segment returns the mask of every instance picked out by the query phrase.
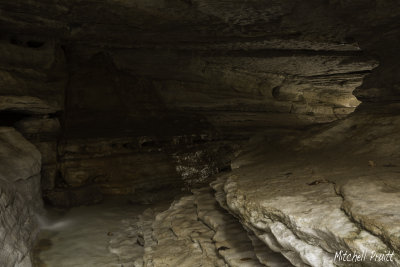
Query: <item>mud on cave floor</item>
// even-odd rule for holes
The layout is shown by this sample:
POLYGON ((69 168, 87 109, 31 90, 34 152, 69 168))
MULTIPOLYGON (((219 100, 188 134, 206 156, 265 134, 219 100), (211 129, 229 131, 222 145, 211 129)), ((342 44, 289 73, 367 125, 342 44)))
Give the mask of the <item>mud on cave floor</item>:
POLYGON ((137 244, 137 223, 142 212, 149 208, 160 211, 166 210, 174 199, 171 191, 171 195, 168 201, 164 200, 158 201, 152 204, 145 205, 138 203, 132 203, 131 199, 127 196, 120 196, 108 197, 100 204, 95 205, 74 207, 68 210, 62 210, 48 207, 47 210, 46 218, 39 218, 43 223, 42 228, 33 251, 33 261, 34 267, 77 267, 81 266, 89 267, 93 266, 102 267, 122 267, 126 261, 132 262, 137 259, 141 259, 143 252, 143 247, 137 244))

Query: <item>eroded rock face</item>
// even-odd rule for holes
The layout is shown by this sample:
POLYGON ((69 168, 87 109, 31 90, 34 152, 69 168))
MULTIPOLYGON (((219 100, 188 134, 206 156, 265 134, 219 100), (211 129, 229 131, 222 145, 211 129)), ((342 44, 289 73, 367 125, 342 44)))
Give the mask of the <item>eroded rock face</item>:
POLYGON ((192 265, 199 266, 203 265, 218 266, 224 266, 224 262, 216 256, 216 251, 211 241, 213 233, 210 229, 203 224, 197 221, 196 211, 193 201, 193 196, 182 198, 179 202, 175 203, 172 208, 165 212, 157 215, 156 221, 153 225, 153 234, 157 241, 154 245, 147 250, 144 259, 144 266, 154 266, 163 265, 167 266, 182 265, 192 265), (193 229, 186 227, 182 227, 181 222, 187 225, 192 225, 193 229), (183 220, 178 218, 184 218, 183 220), (197 240, 194 242, 191 240, 197 240))
MULTIPOLYGON (((324 183, 314 186, 307 185, 307 180, 299 180, 299 184, 288 179, 287 184, 276 179, 269 179, 269 184, 257 185, 258 189, 262 187, 264 192, 255 193, 255 189, 248 191, 248 187, 242 185, 242 181, 248 185, 250 181, 242 178, 237 186, 231 177, 224 187, 227 193, 227 201, 231 210, 240 216, 245 223, 259 233, 258 237, 268 244, 276 239, 276 244, 272 243, 272 247, 279 251, 295 265, 300 266, 308 265, 315 266, 335 266, 334 257, 335 253, 341 250, 359 252, 366 251, 370 254, 374 251, 389 251, 390 247, 386 246, 380 239, 364 230, 360 230, 347 216, 341 209, 342 198, 336 194, 332 185, 328 183, 324 183), (272 188, 277 188, 278 192, 274 194, 272 188), (296 191, 290 193, 291 188, 296 191), (309 190, 305 190, 308 186, 309 190)), ((371 266, 397 266, 398 262, 393 258, 394 262, 369 262, 363 263, 371 266)), ((252 183, 258 183, 252 179, 252 183)))
MULTIPOLYGON (((147 210, 141 217, 139 224, 139 233, 138 243, 144 246, 143 266, 255 266, 293 266, 279 254, 271 251, 254 240, 252 234, 247 232, 236 219, 218 205, 215 199, 211 188, 207 187, 193 191, 195 195, 183 197, 178 201, 174 202, 169 209, 158 214, 151 210, 147 210)), ((142 266, 140 260, 135 260, 135 266, 142 266)))
MULTIPOLYGON (((343 266, 347 264, 340 255, 351 253, 361 257, 351 263, 355 266, 399 266, 397 203, 399 191, 396 185, 399 159, 396 146, 388 150, 388 140, 397 140, 398 117, 354 114, 345 120, 294 136, 292 131, 285 140, 272 132, 262 138, 255 138, 234 162, 232 172, 220 176, 212 185, 215 191, 215 198, 209 189, 194 190, 193 196, 183 198, 172 206, 159 217, 155 215, 153 226, 158 224, 175 225, 185 225, 185 235, 180 236, 170 234, 171 238, 188 238, 195 217, 215 231, 214 240, 218 252, 229 266, 235 266, 239 263, 235 259, 247 250, 242 248, 235 252, 234 248, 239 241, 240 245, 254 243, 248 253, 258 258, 258 263, 250 263, 252 256, 244 258, 252 267, 262 263, 268 266, 291 266, 343 266), (243 227, 250 232, 247 240, 242 239, 243 227), (216 204, 216 201, 229 212, 224 214, 216 204), (197 208, 197 214, 191 212, 193 205, 197 208), (238 224, 234 217, 238 218, 242 226, 235 228, 238 224), (283 256, 288 262, 276 260, 283 256), (175 223, 172 214, 180 220, 175 223)), ((150 237, 148 222, 140 242, 151 246, 145 252, 145 257, 152 255, 154 249, 164 252, 171 249, 170 244, 166 246, 161 242, 155 243, 150 237)), ((163 239, 168 230, 164 226, 154 235, 163 239)), ((180 259, 185 263, 187 258, 184 252, 176 258, 170 258, 171 261, 180 259)), ((186 245, 176 243, 176 249, 181 251, 186 245)), ((167 258, 161 256, 160 261, 167 258)))
POLYGON ((32 266, 30 255, 31 249, 38 233, 38 227, 35 221, 35 215, 28 201, 18 192, 16 187, 7 182, 1 181, 1 195, 0 208, 2 216, 0 222, 1 236, 2 240, 0 256, 0 264, 3 266, 19 266, 28 267, 32 266))
POLYGON ((334 266, 346 263, 337 257, 335 262, 335 255, 341 251, 361 254, 364 250, 368 256, 361 262, 352 262, 366 266, 399 266, 397 203, 399 192, 397 185, 398 152, 393 141, 397 139, 398 117, 377 115, 355 114, 344 120, 292 138, 278 140, 271 135, 261 139, 254 139, 254 147, 244 152, 233 165, 233 171, 213 183, 213 187, 218 191, 217 198, 226 207, 261 240, 273 250, 281 253, 296 266, 334 266), (378 261, 373 253, 386 255, 386 261, 378 261), (276 146, 267 145, 274 139, 276 146))
POLYGON ((209 227, 215 231, 213 239, 218 252, 229 266, 293 266, 280 254, 274 252, 264 245, 255 237, 251 231, 247 232, 239 222, 230 214, 226 211, 222 210, 216 201, 213 192, 210 188, 204 188, 193 192, 196 198, 195 202, 197 207, 199 219, 205 223, 209 227))
POLYGON ((42 210, 42 200, 40 188, 40 169, 41 159, 39 151, 30 143, 23 138, 15 129, 7 127, 0 127, 1 166, 0 167, 0 209, 1 213, 0 222, 0 236, 2 241, 0 247, 0 262, 1 266, 10 267, 15 266, 28 267, 32 266, 31 262, 30 253, 38 231, 38 226, 36 220, 36 215, 42 210))
POLYGON ((244 4, 236 0, 214 2, 206 0, 192 1, 110 1, 92 3, 87 1, 30 1, 11 3, 4 1, 0 3, 3 35, 0 41, 0 53, 4 59, 0 64, 0 110, 27 116, 15 126, 37 146, 43 156, 42 187, 52 204, 93 187, 101 194, 128 194, 147 188, 154 188, 172 184, 176 187, 204 182, 212 175, 227 167, 237 145, 256 133, 273 128, 299 129, 344 118, 360 104, 359 99, 373 102, 386 100, 395 94, 395 71, 389 66, 395 66, 396 59, 389 56, 394 51, 398 10, 389 0, 375 7, 372 1, 362 0, 352 4, 345 1, 251 1, 244 4), (176 139, 198 136, 203 146, 194 140, 171 148, 176 139), (152 152, 137 146, 140 139, 153 139, 152 152), (351 94, 375 68, 356 93, 357 98, 351 94), (123 144, 129 147, 120 149, 110 146, 123 144), (209 147, 219 146, 219 141, 225 142, 215 151, 209 147), (383 49, 385 42, 390 42, 389 50, 383 49), (71 152, 78 145, 79 152, 71 152))

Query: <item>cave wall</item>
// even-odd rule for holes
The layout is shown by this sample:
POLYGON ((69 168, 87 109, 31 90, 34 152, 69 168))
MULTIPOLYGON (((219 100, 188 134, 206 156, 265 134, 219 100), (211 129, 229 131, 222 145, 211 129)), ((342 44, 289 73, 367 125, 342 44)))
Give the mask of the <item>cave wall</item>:
POLYGON ((356 109, 361 100, 374 101, 379 81, 389 82, 378 73, 390 74, 380 70, 394 60, 382 52, 381 46, 395 37, 380 31, 395 20, 395 15, 386 17, 381 15, 392 7, 390 3, 379 5, 377 11, 372 11, 373 1, 359 1, 355 3, 344 1, 271 1, 266 4, 259 1, 253 1, 244 6, 235 1, 218 3, 203 0, 199 1, 155 1, 145 2, 107 1, 101 4, 88 1, 53 1, 18 3, 1 2, 1 8, 6 11, 1 17, 4 34, 2 38, 3 110, 30 115, 14 125, 43 153, 42 188, 47 199, 54 204, 68 205, 101 201, 103 194, 128 193, 172 184, 178 187, 199 183, 215 173, 228 168, 230 160, 242 142, 256 133, 273 129, 301 130, 317 124, 331 122, 345 117, 356 109), (385 38, 370 38, 368 24, 374 24, 374 31, 385 38), (382 63, 360 86, 365 76, 378 66, 377 57, 382 63), (91 4, 96 5, 95 12, 86 12, 91 4), (351 94, 357 87, 356 97, 351 94), (81 200, 72 204, 74 198, 81 200))
MULTIPOLYGON (((340 153, 328 155, 328 160, 341 155, 358 155, 368 152, 362 162, 376 162, 372 158, 385 158, 385 165, 392 166, 396 159, 398 119, 390 115, 398 114, 399 82, 399 8, 396 0, 327 0, 243 1, 184 0, 118 1, 12 1, 0 0, 0 56, 0 122, 2 139, 1 184, 1 210, 1 233, 12 233, 5 236, 0 258, 4 266, 29 265, 28 252, 37 231, 33 221, 33 211, 41 206, 38 182, 46 199, 54 205, 69 206, 99 202, 105 194, 129 194, 165 186, 190 187, 206 181, 212 175, 230 169, 232 159, 250 136, 261 133, 267 136, 264 146, 302 137, 301 142, 283 143, 283 147, 306 149, 339 147, 340 153), (14 127, 38 149, 33 148, 12 128, 3 127, 14 127)), ((380 232, 364 213, 351 219, 367 225, 366 230, 383 236, 386 243, 398 249, 398 238, 388 238, 388 232, 380 232)), ((253 160, 243 156, 236 165, 253 160)), ((263 150, 254 149, 255 153, 269 154, 263 150)), ((301 157, 293 152, 293 162, 301 157)), ((351 161, 355 157, 340 157, 351 161)), ((339 166, 344 162, 333 161, 339 166)))
POLYGON ((357 112, 374 112, 396 107, 397 87, 397 24, 398 10, 392 1, 297 1, 256 1, 243 5, 236 1, 218 2, 201 0, 197 1, 106 2, 94 4, 96 12, 87 12, 90 1, 1 2, 2 13, 1 62, 1 104, 3 125, 13 125, 40 150, 43 158, 42 189, 52 202, 70 204, 72 198, 83 198, 77 204, 99 201, 102 194, 131 193, 141 189, 173 184, 177 187, 202 181, 212 174, 228 168, 233 152, 246 139, 256 133, 273 129, 301 130, 316 124, 331 122, 346 117, 363 101, 357 112), (204 167, 213 162, 219 162, 210 168, 204 167))
POLYGON ((330 122, 344 117, 355 109, 359 102, 351 93, 361 83, 362 79, 377 63, 358 51, 339 51, 335 48, 330 51, 269 50, 241 51, 234 50, 188 51, 186 47, 167 51, 161 50, 137 49, 70 47, 67 51, 69 78, 65 96, 65 107, 62 119, 62 133, 58 146, 58 184, 54 181, 56 192, 49 192, 50 200, 58 203, 69 194, 94 195, 92 202, 100 201, 102 194, 132 194, 141 190, 172 185, 181 187, 195 184, 228 167, 234 151, 240 143, 256 132, 274 128, 300 129, 314 124, 330 122), (72 188, 67 193, 59 188, 72 188), (188 145, 192 151, 187 155, 188 145))
POLYGON ((41 159, 40 152, 19 133, 14 129, 10 127, 0 127, 0 183, 1 187, 0 194, 0 210, 1 214, 0 223, 0 237, 2 241, 0 244, 0 264, 3 266, 16 266, 27 267, 32 266, 30 253, 34 242, 39 230, 36 220, 36 216, 42 212, 43 207, 40 186, 40 179, 41 159))

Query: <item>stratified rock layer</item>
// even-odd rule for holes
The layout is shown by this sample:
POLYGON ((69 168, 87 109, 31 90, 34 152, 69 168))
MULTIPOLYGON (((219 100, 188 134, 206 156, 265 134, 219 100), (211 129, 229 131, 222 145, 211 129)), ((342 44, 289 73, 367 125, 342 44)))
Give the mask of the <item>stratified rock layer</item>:
POLYGON ((278 266, 292 266, 281 254, 271 251, 267 246, 263 246, 255 240, 252 233, 246 231, 236 218, 220 207, 214 196, 213 191, 209 188, 203 188, 205 189, 195 190, 194 193, 196 198, 195 202, 199 219, 215 231, 215 235, 213 237, 218 252, 229 266, 241 267, 239 266, 269 266, 273 267, 278 266))
MULTIPOLYGON (((240 220, 248 231, 255 253, 247 249, 243 262, 264 263, 270 261, 259 249, 261 245, 255 236, 276 253, 280 253, 295 266, 330 266, 336 250, 399 250, 399 217, 395 202, 398 198, 397 178, 399 161, 399 119, 386 114, 398 114, 400 96, 399 57, 400 7, 394 0, 323 1, 315 0, 225 0, 173 0, 92 1, 88 0, 54 1, 0 1, 0 57, 0 101, 1 125, 14 125, 43 153, 42 186, 50 203, 62 206, 96 203, 106 194, 131 194, 138 190, 155 189, 168 185, 179 187, 205 182, 213 174, 230 169, 229 162, 237 144, 256 134, 267 137, 253 145, 232 164, 235 169, 228 178, 214 183, 218 203, 240 220), (171 148, 178 137, 188 138, 194 135, 200 136, 178 146, 171 148), (208 149, 215 144, 225 142, 233 149, 208 149), (335 121, 329 125, 302 133, 305 128, 335 121), (278 140, 281 146, 273 147, 278 140), (345 120, 349 114, 357 114, 345 120)), ((170 210, 155 217, 154 234, 180 254, 175 259, 161 253, 168 253, 161 243, 149 245, 148 260, 161 264, 193 263, 188 254, 206 265, 223 263, 238 264, 238 259, 226 249, 218 250, 210 240, 221 243, 226 229, 219 229, 217 221, 210 220, 201 210, 204 199, 197 194, 175 203, 170 210), (200 234, 184 231, 188 221, 200 234), (167 258, 151 254, 152 248, 167 258), (169 215, 183 216, 180 220, 169 215)), ((3 176, 22 191, 32 190, 26 197, 37 204, 39 163, 23 150, 5 149, 0 166, 7 172, 3 176), (18 175, 9 169, 16 167, 18 175)), ((0 132, 6 136, 5 148, 17 146, 12 133, 0 132)), ((228 228, 236 234, 239 227, 228 228)), ((230 245, 236 242, 226 239, 230 245)), ((384 263, 367 262, 371 265, 384 263)))
POLYGON ((243 3, 239 0, 214 1, 206 0, 93 1, 89 0, 55 1, 23 1, 13 2, 2 0, 0 18, 2 34, 0 41, 0 122, 17 127, 43 154, 42 188, 48 201, 55 205, 68 206, 98 202, 106 194, 130 194, 147 189, 155 189, 167 185, 188 187, 201 183, 228 166, 231 156, 224 149, 209 149, 222 140, 232 148, 256 133, 273 128, 299 130, 315 125, 341 119, 352 113, 362 100, 369 102, 387 101, 398 96, 396 67, 399 61, 397 57, 397 40, 399 8, 391 0, 373 1, 368 0, 350 1, 254 0, 243 3), (168 150, 168 146, 178 138, 188 138, 202 136, 168 150), (146 149, 137 148, 140 139, 146 139, 146 149), (195 146, 190 152, 185 146, 195 146), (94 195, 91 199, 81 194, 94 195))
POLYGON ((399 266, 399 251, 398 200, 400 192, 397 186, 398 180, 397 176, 399 159, 394 140, 398 139, 398 116, 371 115, 367 119, 361 115, 355 114, 344 120, 301 135, 296 140, 289 134, 286 139, 277 140, 270 134, 263 138, 255 139, 253 143, 234 163, 232 172, 218 179, 212 186, 218 191, 216 196, 241 222, 274 251, 282 253, 294 266, 327 266, 346 265, 345 261, 336 254, 341 252, 366 254, 366 258, 352 263, 357 266, 399 266), (275 145, 270 144, 274 139, 275 145), (394 146, 388 147, 391 142, 394 146), (377 135, 376 139, 370 138, 377 135))

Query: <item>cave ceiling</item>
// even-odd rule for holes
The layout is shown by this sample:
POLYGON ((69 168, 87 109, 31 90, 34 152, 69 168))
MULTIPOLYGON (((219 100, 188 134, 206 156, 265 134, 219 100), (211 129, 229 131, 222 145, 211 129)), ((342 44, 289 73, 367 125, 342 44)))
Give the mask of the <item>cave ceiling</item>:
MULTIPOLYGON (((41 88, 34 96, 51 102, 59 110, 68 109, 78 111, 69 113, 80 121, 82 112, 106 113, 117 106, 130 106, 137 98, 146 103, 135 116, 151 113, 155 110, 166 109, 173 114, 179 113, 194 117, 200 116, 214 128, 229 131, 238 126, 245 131, 252 131, 262 125, 266 127, 304 127, 311 124, 329 122, 351 114, 361 101, 370 102, 391 99, 398 94, 392 85, 398 78, 388 80, 386 76, 396 76, 389 64, 396 64, 397 55, 393 55, 398 43, 397 33, 400 11, 396 1, 374 1, 370 0, 348 1, 333 0, 327 1, 242 1, 236 0, 216 1, 208 0, 62 1, 34 1, 0 1, 2 38, 1 54, 5 58, 0 69, 5 76, 10 76, 17 93, 9 93, 6 85, 3 94, 33 96, 20 88, 22 83, 27 88, 41 88), (94 96, 79 89, 84 87, 89 88, 106 87, 107 82, 110 89, 97 89, 101 99, 106 99, 110 103, 96 105, 85 100, 94 96), (98 84, 78 83, 88 76, 99 80, 98 84), (70 98, 65 100, 62 94, 70 91, 70 98), (49 90, 43 89, 43 81, 49 90)), ((130 107, 115 112, 130 114, 130 107)))

